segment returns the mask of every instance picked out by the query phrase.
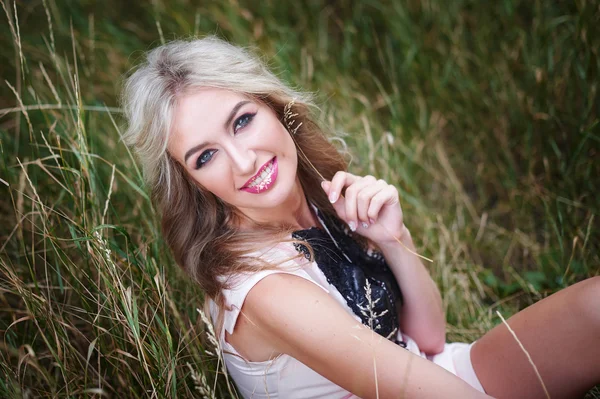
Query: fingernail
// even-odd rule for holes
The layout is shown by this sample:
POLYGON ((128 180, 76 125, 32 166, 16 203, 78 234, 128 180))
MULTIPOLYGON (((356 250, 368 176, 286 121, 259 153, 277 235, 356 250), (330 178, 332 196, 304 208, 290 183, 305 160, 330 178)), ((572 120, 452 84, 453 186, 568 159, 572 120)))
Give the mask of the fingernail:
POLYGON ((329 199, 331 203, 335 203, 337 199, 337 195, 335 191, 334 191, 330 193, 329 198, 329 199))
POLYGON ((362 227, 366 229, 369 227, 369 224, 365 223, 367 222, 362 222, 362 227))
POLYGON ((348 224, 352 232, 353 230, 353 233, 356 229, 356 223, 354 221, 350 221, 348 224))
POLYGON ((369 218, 369 222, 372 224, 376 223, 375 222, 372 218, 369 218))

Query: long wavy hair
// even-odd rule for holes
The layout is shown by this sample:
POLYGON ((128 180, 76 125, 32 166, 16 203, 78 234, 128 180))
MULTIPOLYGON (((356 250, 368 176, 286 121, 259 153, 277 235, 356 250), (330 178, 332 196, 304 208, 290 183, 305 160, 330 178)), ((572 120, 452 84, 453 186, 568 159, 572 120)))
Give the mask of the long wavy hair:
MULTIPOLYGON (((245 255, 289 239, 292 226, 257 223, 252 231, 239 231, 232 222, 241 216, 238 211, 195 183, 183 166, 173 159, 167 150, 173 111, 181 97, 203 88, 219 88, 241 93, 269 106, 283 123, 286 107, 292 100, 296 132, 292 135, 298 151, 298 164, 297 175, 307 200, 330 217, 338 217, 320 185, 322 178, 330 180, 338 170, 348 170, 344 157, 328 139, 313 117, 312 110, 316 108, 310 95, 292 89, 271 73, 260 59, 244 49, 212 36, 197 40, 171 42, 149 51, 141 65, 126 79, 121 101, 128 124, 123 140, 134 149, 142 166, 145 180, 151 191, 152 200, 161 217, 162 233, 177 263, 200 285, 204 292, 222 310, 225 305, 222 290, 230 287, 230 276, 278 266, 252 261, 245 255)), ((219 311, 218 330, 222 328, 223 312, 219 311)))

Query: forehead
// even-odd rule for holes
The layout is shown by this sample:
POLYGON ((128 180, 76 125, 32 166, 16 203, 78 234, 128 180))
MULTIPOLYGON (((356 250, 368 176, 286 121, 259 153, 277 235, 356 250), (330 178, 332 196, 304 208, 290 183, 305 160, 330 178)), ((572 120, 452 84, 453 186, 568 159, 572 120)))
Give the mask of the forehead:
POLYGON ((209 126, 215 123, 223 123, 224 121, 218 119, 226 118, 233 107, 240 101, 249 99, 243 94, 227 90, 214 88, 202 88, 186 94, 179 98, 173 111, 173 132, 184 131, 190 128, 197 129, 201 126, 209 126))

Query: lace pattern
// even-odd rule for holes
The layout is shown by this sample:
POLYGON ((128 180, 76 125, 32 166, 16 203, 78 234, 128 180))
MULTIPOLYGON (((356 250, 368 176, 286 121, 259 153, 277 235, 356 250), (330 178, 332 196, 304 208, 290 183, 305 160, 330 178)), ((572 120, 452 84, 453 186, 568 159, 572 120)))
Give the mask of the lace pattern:
MULTIPOLYGON (((313 227, 293 232, 292 237, 297 240, 309 242, 313 249, 316 263, 326 277, 327 281, 337 289, 355 314, 360 318, 362 323, 384 337, 406 348, 406 342, 397 339, 399 327, 398 310, 403 303, 402 293, 394 276, 381 253, 377 251, 367 251, 351 237, 348 227, 336 219, 328 217, 312 206, 324 229, 313 227)), ((309 260, 310 255, 307 247, 300 243, 294 243, 296 250, 302 253, 309 260)))

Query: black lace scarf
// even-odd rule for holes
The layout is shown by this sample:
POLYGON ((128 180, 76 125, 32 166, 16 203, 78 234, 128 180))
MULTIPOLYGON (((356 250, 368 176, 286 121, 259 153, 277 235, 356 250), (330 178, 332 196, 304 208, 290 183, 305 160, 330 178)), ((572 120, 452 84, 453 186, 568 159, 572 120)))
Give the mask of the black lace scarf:
MULTIPOLYGON (((313 206, 318 218, 325 229, 314 227, 293 232, 292 237, 297 240, 307 242, 312 246, 316 263, 325 276, 328 282, 338 290, 348 305, 364 324, 382 336, 396 343, 405 348, 407 343, 398 339, 399 319, 397 310, 402 306, 403 299, 401 291, 394 276, 381 253, 375 251, 369 253, 349 235, 348 227, 336 218, 326 216, 313 206)), ((306 258, 310 259, 308 248, 304 245, 298 243, 294 245, 299 252, 303 253, 306 258)))

